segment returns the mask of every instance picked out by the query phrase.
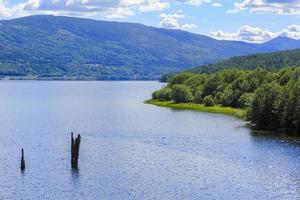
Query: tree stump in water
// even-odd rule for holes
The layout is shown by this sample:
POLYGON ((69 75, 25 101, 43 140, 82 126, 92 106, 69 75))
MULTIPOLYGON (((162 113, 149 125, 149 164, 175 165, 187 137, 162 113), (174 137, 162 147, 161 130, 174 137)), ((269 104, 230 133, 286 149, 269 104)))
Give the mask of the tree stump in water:
POLYGON ((20 166, 22 173, 25 169, 25 164, 24 155, 24 151, 22 147, 22 153, 21 162, 21 166, 20 166))
POLYGON ((81 138, 80 134, 78 134, 77 139, 76 137, 74 141, 73 133, 72 131, 71 136, 71 165, 73 170, 77 170, 78 169, 78 165, 79 151, 80 146, 81 138))

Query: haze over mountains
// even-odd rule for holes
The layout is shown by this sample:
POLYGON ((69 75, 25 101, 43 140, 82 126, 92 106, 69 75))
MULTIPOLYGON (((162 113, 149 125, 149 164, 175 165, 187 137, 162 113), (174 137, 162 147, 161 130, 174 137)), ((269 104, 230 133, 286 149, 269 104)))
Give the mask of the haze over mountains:
POLYGON ((221 41, 202 35, 195 34, 179 30, 173 30, 151 27, 140 24, 100 21, 78 18, 46 16, 39 15, 10 20, 0 20, 0 76, 57 77, 87 77, 97 79, 157 79, 164 73, 179 71, 196 66, 213 63, 225 58, 256 53, 271 52, 296 48, 300 48, 300 41, 288 38, 277 38, 266 43, 258 44, 235 41, 221 41))

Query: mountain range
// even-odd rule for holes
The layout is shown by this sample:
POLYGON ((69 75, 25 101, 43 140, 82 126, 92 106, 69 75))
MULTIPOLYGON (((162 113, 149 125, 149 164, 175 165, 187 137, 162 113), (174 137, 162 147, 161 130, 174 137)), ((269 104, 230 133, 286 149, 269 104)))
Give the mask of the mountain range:
POLYGON ((289 38, 279 37, 261 44, 249 43, 238 41, 227 41, 217 40, 207 36, 179 30, 157 28, 133 23, 115 22, 58 16, 37 15, 15 19, 0 21, 0 76, 43 78, 57 78, 67 77, 101 79, 158 79, 162 74, 184 70, 191 67, 213 63, 231 57, 257 53, 272 52, 291 49, 300 48, 300 41, 289 38))

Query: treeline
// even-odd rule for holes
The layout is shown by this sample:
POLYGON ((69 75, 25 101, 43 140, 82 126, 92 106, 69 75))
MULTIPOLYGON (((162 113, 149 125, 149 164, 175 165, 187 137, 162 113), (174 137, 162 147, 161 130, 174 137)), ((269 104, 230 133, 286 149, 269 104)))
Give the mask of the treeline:
POLYGON ((231 69, 235 68, 240 69, 249 70, 253 70, 258 67, 264 68, 264 69, 276 71, 286 66, 300 66, 300 49, 293 49, 295 50, 282 51, 273 53, 255 54, 245 56, 241 56, 233 57, 229 59, 221 61, 215 64, 211 64, 193 68, 188 71, 198 73, 213 73, 220 70, 231 69))
POLYGON ((225 70, 210 74, 180 73, 171 77, 168 81, 167 86, 160 90, 153 93, 153 98, 162 101, 173 101, 177 103, 191 102, 198 104, 203 104, 207 106, 213 106, 216 104, 238 108, 242 108, 247 110, 247 118, 257 127, 261 129, 286 130, 291 129, 300 133, 300 68, 284 68, 276 72, 267 70, 260 68, 251 71, 236 69, 225 70))

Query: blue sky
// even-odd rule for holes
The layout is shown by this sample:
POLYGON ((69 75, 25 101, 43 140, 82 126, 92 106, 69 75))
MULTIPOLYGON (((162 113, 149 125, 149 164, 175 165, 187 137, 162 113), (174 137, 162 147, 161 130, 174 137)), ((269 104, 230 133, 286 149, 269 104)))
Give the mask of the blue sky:
POLYGON ((209 35, 218 39, 237 40, 241 40, 251 42, 263 42, 279 36, 285 36, 297 39, 300 39, 300 0, 0 0, 0 18, 5 19, 37 14, 48 14, 73 16, 103 20, 107 20, 142 23, 151 26, 186 30, 191 32, 209 35))

